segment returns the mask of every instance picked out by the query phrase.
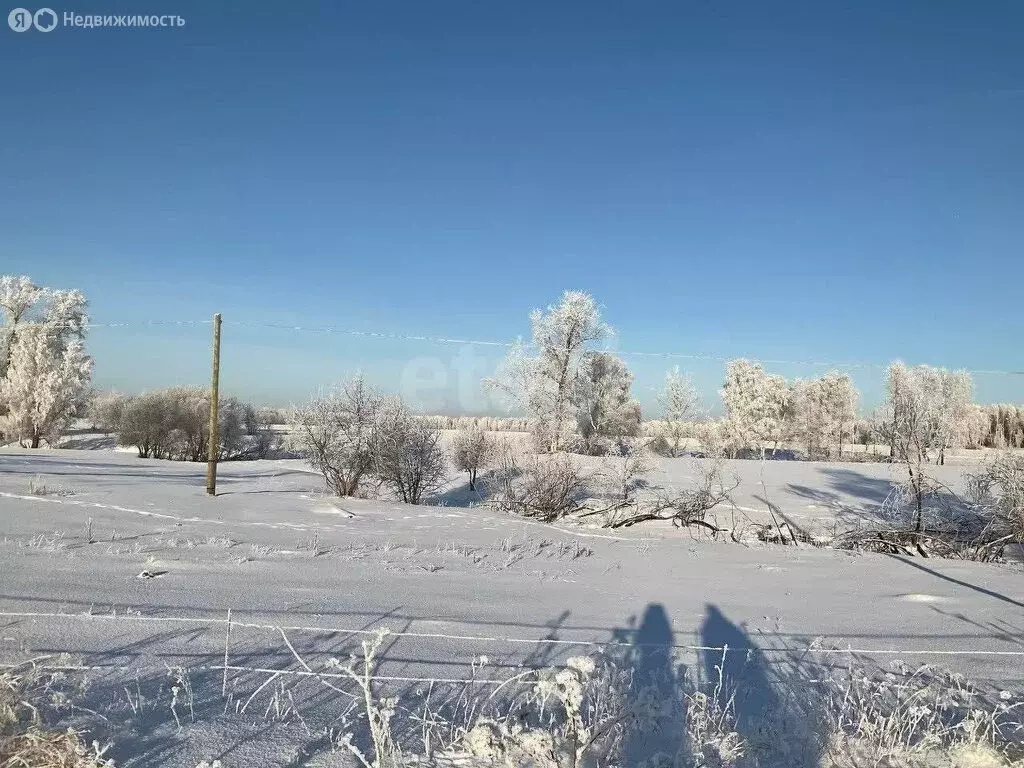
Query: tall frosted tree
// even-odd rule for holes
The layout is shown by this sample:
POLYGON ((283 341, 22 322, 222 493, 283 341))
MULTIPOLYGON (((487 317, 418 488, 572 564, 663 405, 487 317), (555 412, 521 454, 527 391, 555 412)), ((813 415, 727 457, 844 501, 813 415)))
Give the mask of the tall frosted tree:
POLYGON ((25 321, 30 310, 37 304, 43 293, 43 289, 37 286, 26 276, 6 276, 0 276, 0 313, 2 313, 3 331, 0 335, 0 380, 6 376, 19 326, 25 321))
POLYGON ((566 291, 558 304, 531 312, 531 345, 516 344, 494 377, 485 381, 488 386, 499 391, 508 403, 523 410, 530 416, 534 434, 541 449, 547 452, 566 450, 576 435, 579 395, 584 367, 587 363, 589 353, 596 351, 596 346, 614 332, 601 319, 599 307, 591 296, 583 291, 566 291))
POLYGON ((967 444, 973 417, 973 380, 967 371, 951 371, 940 369, 933 376, 932 385, 940 387, 941 395, 939 409, 936 419, 936 426, 938 455, 935 460, 940 464, 944 464, 947 449, 967 444))
POLYGON ((911 499, 915 506, 915 530, 922 530, 924 500, 932 491, 933 484, 926 472, 925 465, 933 458, 941 463, 948 448, 965 441, 971 418, 971 376, 963 371, 950 371, 925 365, 909 367, 897 360, 888 367, 886 381, 886 399, 880 421, 890 442, 893 457, 906 468, 911 499))
POLYGON ((851 436, 859 402, 859 393, 848 375, 831 370, 819 379, 809 380, 797 380, 793 385, 796 428, 803 440, 810 457, 822 451, 829 456, 834 445, 841 460, 846 439, 851 436))
POLYGON ((724 429, 729 441, 738 447, 757 447, 763 459, 766 442, 776 446, 787 438, 793 419, 793 392, 783 377, 766 373, 761 366, 743 358, 728 362, 725 383, 721 392, 726 413, 724 429))
POLYGON ((664 411, 660 433, 669 456, 680 456, 691 423, 700 413, 700 399, 691 379, 681 373, 678 366, 666 374, 664 390, 659 394, 659 402, 664 411))
POLYGON ((584 451, 591 454, 605 453, 610 439, 636 436, 640 433, 641 411, 639 403, 632 397, 631 388, 634 377, 620 358, 605 352, 592 352, 585 356, 581 369, 576 395, 578 406, 578 426, 584 451))
POLYGON ((28 277, 2 276, 0 280, 0 310, 3 316, 0 389, 0 428, 8 438, 17 439, 21 445, 36 448, 44 441, 53 442, 67 427, 82 404, 91 375, 93 362, 84 349, 87 301, 81 292, 74 290, 58 290, 36 286, 28 277))
POLYGON ((824 394, 828 434, 830 439, 837 443, 838 457, 842 459, 844 443, 851 435, 857 415, 860 395, 851 378, 846 374, 833 371, 826 374, 820 380, 824 394))

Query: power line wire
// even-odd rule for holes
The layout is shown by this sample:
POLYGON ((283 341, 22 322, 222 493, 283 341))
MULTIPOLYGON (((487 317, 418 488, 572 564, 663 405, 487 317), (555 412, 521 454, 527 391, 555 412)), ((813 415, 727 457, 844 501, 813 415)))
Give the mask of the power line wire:
MULTIPOLYGON (((143 616, 132 614, 106 614, 0 611, 0 617, 16 619, 65 619, 101 622, 106 621, 136 623, 179 623, 216 627, 229 625, 233 628, 254 629, 270 631, 304 632, 318 634, 347 634, 355 636, 371 636, 386 628, 373 629, 326 626, 287 625, 240 621, 215 617, 143 616)), ((689 651, 724 651, 728 646, 679 644, 675 643, 634 643, 619 641, 574 640, 558 638, 544 638, 540 639, 462 634, 417 632, 386 629, 387 636, 454 641, 534 645, 557 645, 575 647, 628 647, 643 646, 666 647, 689 651)), ((956 649, 937 649, 919 648, 913 649, 879 648, 776 647, 767 646, 757 649, 762 653, 803 653, 829 655, 842 654, 928 656, 971 656, 1024 657, 1024 650, 956 649)), ((458 624, 464 622, 445 620, 449 623, 458 624)))
MULTIPOLYGON (((235 328, 280 330, 298 332, 341 335, 364 338, 452 345, 485 346, 508 349, 520 344, 528 348, 532 345, 517 341, 500 341, 487 339, 459 338, 380 331, 374 331, 328 326, 312 326, 275 323, 258 323, 242 321, 227 321, 223 324, 235 328)), ((805 366, 844 369, 861 369, 884 370, 890 363, 866 361, 805 360, 782 359, 742 356, 728 356, 670 351, 649 351, 609 348, 605 350, 626 357, 657 358, 726 363, 741 357, 760 364, 805 366)), ((87 322, 85 328, 129 328, 135 326, 161 326, 182 327, 211 325, 212 320, 141 320, 120 322, 87 322)), ((1024 376, 1024 370, 980 369, 962 369, 973 375, 1024 376)))

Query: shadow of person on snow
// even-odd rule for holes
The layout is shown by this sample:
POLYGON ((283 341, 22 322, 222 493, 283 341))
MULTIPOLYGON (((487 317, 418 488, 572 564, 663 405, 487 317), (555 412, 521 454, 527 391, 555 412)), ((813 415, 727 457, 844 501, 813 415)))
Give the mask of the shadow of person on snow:
POLYGON ((734 711, 735 728, 745 742, 748 755, 757 755, 757 765, 799 768, 815 768, 819 765, 827 732, 822 711, 811 683, 812 670, 804 660, 789 654, 781 654, 774 665, 770 667, 766 655, 751 639, 745 629, 731 622, 715 605, 707 604, 705 617, 700 630, 701 645, 709 649, 702 652, 705 682, 709 689, 716 691, 722 706, 730 703, 734 711))
POLYGON ((647 606, 638 628, 634 631, 630 653, 631 681, 628 693, 629 708, 635 715, 625 735, 624 752, 624 765, 631 768, 642 765, 689 765, 685 733, 681 725, 685 720, 685 700, 683 694, 685 667, 675 668, 673 651, 674 637, 669 618, 663 605, 651 603, 647 606))

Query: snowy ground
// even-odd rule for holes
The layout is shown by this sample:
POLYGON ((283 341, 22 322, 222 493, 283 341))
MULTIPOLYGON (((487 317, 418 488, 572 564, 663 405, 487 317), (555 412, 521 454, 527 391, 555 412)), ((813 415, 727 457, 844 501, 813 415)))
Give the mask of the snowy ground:
MULTIPOLYGON (((773 677, 815 678, 848 663, 931 662, 1014 691, 1024 691, 1024 573, 1016 567, 855 554, 819 549, 707 542, 664 526, 611 531, 543 525, 465 504, 472 497, 459 481, 431 507, 325 497, 321 480, 294 460, 221 464, 218 497, 204 496, 204 465, 145 460, 110 450, 1 451, 0 459, 0 663, 65 652, 90 669, 82 703, 96 713, 79 716, 100 735, 113 737, 118 765, 194 767, 200 760, 219 757, 227 765, 349 765, 352 759, 327 751, 321 734, 348 704, 341 695, 292 673, 304 670, 277 628, 312 669, 357 650, 361 632, 381 626, 405 634, 389 639, 379 672, 393 689, 413 700, 420 683, 404 678, 469 679, 472 659, 485 654, 489 664, 475 676, 504 680, 520 669, 595 649, 587 643, 634 642, 644 618, 664 609, 672 629, 664 644, 760 649, 773 677), (177 668, 186 674, 192 691, 171 708, 177 668), (229 666, 271 671, 229 670, 224 700, 224 655, 229 666), (810 646, 844 653, 802 653, 810 646)), ((764 514, 766 497, 798 527, 819 532, 871 515, 888 492, 894 469, 886 465, 783 462, 732 462, 728 468, 742 479, 735 501, 752 519, 764 514)), ((652 484, 684 486, 695 469, 694 460, 662 460, 650 477, 652 484)), ((714 665, 714 653, 680 647, 679 660, 697 674, 714 665)), ((955 486, 963 468, 938 467, 941 479, 955 486)))

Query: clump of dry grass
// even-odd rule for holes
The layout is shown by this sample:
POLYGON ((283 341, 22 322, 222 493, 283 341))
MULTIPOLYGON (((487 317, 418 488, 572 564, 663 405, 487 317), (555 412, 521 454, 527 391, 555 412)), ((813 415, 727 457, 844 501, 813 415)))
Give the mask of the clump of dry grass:
POLYGON ((95 741, 86 744, 81 733, 73 728, 61 731, 46 729, 39 708, 30 701, 29 689, 39 680, 35 667, 21 673, 14 671, 0 673, 0 768, 112 768, 114 764, 103 756, 108 748, 95 741))
POLYGON ((37 534, 19 544, 26 548, 37 549, 50 552, 57 552, 67 550, 68 544, 65 540, 63 531, 57 530, 51 535, 41 534, 37 534))
POLYGON ((1008 691, 986 694, 961 676, 927 666, 911 669, 902 662, 894 661, 889 672, 871 675, 861 671, 851 672, 846 680, 832 690, 829 703, 834 730, 829 743, 824 764, 838 768, 851 768, 865 764, 901 768, 998 768, 1024 765, 1024 700, 1008 691))
MULTIPOLYGON (((524 670, 493 689, 471 683, 431 706, 432 685, 417 712, 410 712, 394 698, 378 698, 371 668, 381 641, 364 644, 361 670, 355 676, 375 750, 373 760, 359 755, 363 768, 387 768, 408 759, 419 765, 529 765, 535 768, 574 768, 631 765, 639 759, 646 765, 694 768, 782 765, 815 765, 824 768, 1013 768, 1024 767, 1024 727, 1019 716, 1024 700, 1006 691, 986 696, 962 677, 926 666, 913 670, 898 662, 885 674, 850 670, 818 684, 777 681, 788 704, 763 716, 772 721, 740 724, 737 718, 737 689, 718 671, 717 678, 699 684, 683 679, 639 680, 627 660, 603 654, 575 657, 547 668, 524 670), (400 738, 391 732, 403 712, 419 725, 422 750, 399 748, 400 738), (637 743, 644 749, 669 749, 663 752, 636 754, 637 743)), ((354 751, 351 730, 338 743, 354 751)), ((474 678, 488 662, 483 656, 473 667, 474 678)))
MULTIPOLYGON (((563 664, 522 673, 507 682, 528 682, 524 690, 499 699, 499 691, 480 697, 465 713, 472 716, 461 727, 446 731, 449 743, 440 751, 438 763, 528 765, 538 768, 582 768, 586 766, 659 765, 670 766, 732 766, 744 755, 746 746, 735 726, 734 700, 725 694, 722 676, 711 686, 687 687, 681 681, 638 677, 623 661, 604 654, 568 658, 563 664)), ((444 719, 436 716, 429 721, 436 723, 444 719)))
POLYGON ((29 481, 28 491, 31 496, 44 497, 53 495, 60 496, 73 496, 74 492, 65 488, 60 488, 46 485, 41 475, 37 475, 29 481))

